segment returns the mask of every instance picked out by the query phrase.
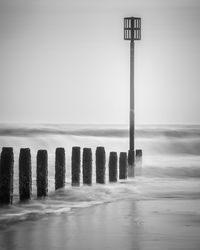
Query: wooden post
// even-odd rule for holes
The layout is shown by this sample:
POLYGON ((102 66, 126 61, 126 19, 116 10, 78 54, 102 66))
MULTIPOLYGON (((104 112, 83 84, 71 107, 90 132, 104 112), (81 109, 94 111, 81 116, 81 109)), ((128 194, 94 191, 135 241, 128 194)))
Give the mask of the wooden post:
POLYGON ((48 154, 46 150, 39 150, 37 154, 37 195, 38 197, 47 196, 48 192, 48 154))
POLYGON ((31 153, 29 148, 22 148, 21 150, 20 148, 19 163, 19 195, 20 201, 26 200, 31 198, 32 188, 32 180, 31 161, 31 153))
POLYGON ((97 147, 96 150, 96 183, 105 184, 105 170, 106 156, 104 147, 97 147))
POLYGON ((128 177, 134 177, 135 175, 135 151, 129 150, 128 153, 128 177))
POLYGON ((0 204, 12 204, 13 198, 13 171, 14 159, 13 148, 7 147, 3 147, 2 150, 1 154, 0 167, 0 204))
POLYGON ((72 177, 72 186, 79 186, 80 184, 80 166, 81 162, 80 151, 80 147, 73 147, 72 150, 72 163, 71 167, 72 177))
POLYGON ((142 163, 142 149, 136 149, 136 165, 140 167, 141 167, 142 163))
POLYGON ((128 153, 128 163, 130 166, 134 166, 135 160, 135 151, 131 150, 129 150, 128 153))
POLYGON ((92 152, 91 148, 84 148, 83 151, 83 161, 82 165, 83 169, 83 184, 90 185, 92 184, 92 152))
POLYGON ((109 182, 117 182, 117 160, 118 156, 117 158, 117 153, 115 152, 110 152, 109 163, 109 182))
POLYGON ((136 149, 136 159, 135 163, 136 167, 136 173, 138 176, 142 176, 142 149, 136 149))
POLYGON ((55 187, 56 191, 57 189, 65 187, 65 149, 63 148, 56 148, 55 157, 55 187))
POLYGON ((127 177, 127 154, 126 152, 122 152, 120 153, 119 166, 119 179, 126 179, 127 177))
POLYGON ((142 158, 142 149, 136 149, 136 158, 142 158))

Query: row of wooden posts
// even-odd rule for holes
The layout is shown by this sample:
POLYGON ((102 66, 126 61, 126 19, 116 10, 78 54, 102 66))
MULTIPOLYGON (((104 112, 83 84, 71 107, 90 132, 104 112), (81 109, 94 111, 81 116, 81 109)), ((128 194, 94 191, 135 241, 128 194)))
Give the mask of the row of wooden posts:
MULTIPOLYGON (((13 175, 14 157, 13 148, 9 147, 2 148, 0 163, 0 204, 12 204, 13 198, 13 175)), ((31 199, 32 189, 32 179, 31 156, 31 152, 29 148, 21 148, 19 156, 19 197, 20 201, 31 199)), ((38 150, 37 155, 36 179, 37 185, 37 197, 47 196, 48 192, 48 154, 47 150, 38 150)), ((55 189, 63 188, 65 185, 65 148, 56 148, 55 157, 55 189)), ((71 182, 72 186, 80 186, 81 151, 81 147, 72 147, 71 170, 71 182)), ((83 148, 82 163, 83 184, 88 185, 92 185, 92 152, 91 148, 83 148)), ((106 155, 104 147, 97 147, 95 156, 96 158, 96 183, 103 184, 105 183, 106 155)), ((117 152, 110 152, 109 159, 109 182, 117 182, 118 176, 118 157, 117 152)), ((119 158, 119 179, 126 179, 128 167, 127 154, 126 152, 121 152, 119 158)), ((142 157, 142 150, 136 150, 136 159, 142 157)))

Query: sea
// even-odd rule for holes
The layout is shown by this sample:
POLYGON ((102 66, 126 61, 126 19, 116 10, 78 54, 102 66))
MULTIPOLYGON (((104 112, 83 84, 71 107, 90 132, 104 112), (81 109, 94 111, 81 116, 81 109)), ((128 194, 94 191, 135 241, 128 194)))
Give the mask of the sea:
MULTIPOLYGON (((135 177, 124 180, 120 180, 116 183, 112 184, 108 182, 108 164, 109 154, 112 150, 118 153, 128 151, 129 144, 128 135, 128 125, 102 125, 44 124, 0 124, 0 148, 5 147, 13 147, 14 153, 14 194, 13 205, 0 207, 0 229, 10 224, 26 220, 36 220, 52 214, 57 215, 64 213, 73 213, 78 209, 119 200, 128 199, 140 200, 159 199, 200 199, 200 125, 144 125, 136 126, 135 137, 135 145, 136 149, 142 149, 143 153, 142 161, 135 166, 135 177), (86 186, 81 183, 80 187, 71 187, 71 154, 73 146, 87 147, 92 148, 93 156, 93 186, 86 186), (32 200, 24 202, 19 202, 18 164, 20 148, 31 148, 32 175, 33 177, 32 190, 32 200), (48 197, 38 199, 36 195, 36 154, 39 149, 46 149, 48 152, 48 197), (66 155, 66 187, 55 191, 55 151, 57 147, 64 147, 66 155), (95 151, 98 146, 105 146, 106 156, 106 184, 104 185, 95 183, 95 151)), ((196 209, 193 205, 190 210, 196 209)))

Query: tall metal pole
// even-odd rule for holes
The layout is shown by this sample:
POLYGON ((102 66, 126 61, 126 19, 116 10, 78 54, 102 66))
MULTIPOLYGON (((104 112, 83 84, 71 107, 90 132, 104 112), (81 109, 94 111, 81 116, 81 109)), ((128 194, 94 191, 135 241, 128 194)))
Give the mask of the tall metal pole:
POLYGON ((124 40, 129 40, 130 42, 130 114, 129 135, 129 150, 128 154, 129 172, 129 176, 134 176, 135 158, 135 124, 134 103, 134 41, 137 40, 141 40, 141 18, 135 17, 128 17, 124 18, 124 40))
POLYGON ((134 142, 135 132, 135 120, 134 103, 134 40, 131 40, 130 45, 130 119, 129 136, 129 149, 134 152, 135 148, 134 142))

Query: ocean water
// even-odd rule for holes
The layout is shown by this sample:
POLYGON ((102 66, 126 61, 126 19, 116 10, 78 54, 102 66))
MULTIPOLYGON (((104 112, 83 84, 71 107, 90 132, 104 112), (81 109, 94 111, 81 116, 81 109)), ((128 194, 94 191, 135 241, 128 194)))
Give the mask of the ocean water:
POLYGON ((14 205, 0 208, 0 223, 1 227, 10 223, 26 220, 32 220, 52 214, 71 213, 76 209, 78 209, 107 202, 111 202, 122 199, 134 199, 138 200, 157 199, 200 199, 200 126, 140 126, 136 127, 136 148, 143 150, 143 155, 142 164, 138 164, 135 169, 136 177, 121 181, 115 184, 108 184, 108 159, 110 151, 122 152, 126 152, 128 148, 128 127, 120 125, 81 125, 49 124, 0 124, 0 147, 13 147, 15 159, 14 166, 14 205), (90 187, 81 185, 80 187, 71 187, 71 150, 73 146, 87 147, 91 147, 93 152, 93 185, 90 187), (18 170, 19 150, 28 146, 31 150, 32 159, 33 191, 33 197, 29 202, 19 203, 18 190, 18 170), (36 155, 39 149, 48 149, 49 195, 44 199, 37 199, 36 194, 36 155), (64 147, 66 152, 66 188, 55 191, 55 149, 58 147, 64 147), (95 150, 97 146, 104 146, 106 151, 107 159, 106 165, 107 169, 106 172, 107 180, 105 185, 95 184, 95 150))

